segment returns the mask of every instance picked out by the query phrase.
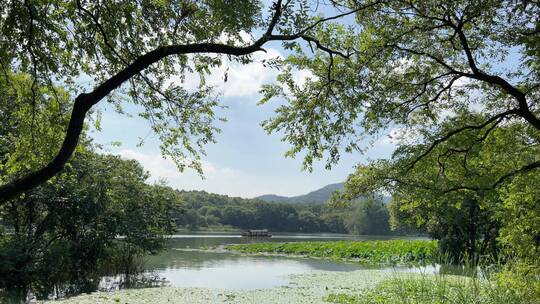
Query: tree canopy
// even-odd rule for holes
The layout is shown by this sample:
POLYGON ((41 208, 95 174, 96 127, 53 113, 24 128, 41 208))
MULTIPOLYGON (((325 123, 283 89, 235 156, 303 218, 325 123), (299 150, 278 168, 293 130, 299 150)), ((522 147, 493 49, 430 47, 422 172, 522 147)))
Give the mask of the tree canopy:
MULTIPOLYGON (((331 1, 333 16, 323 17, 317 1, 277 1, 266 7, 258 1, 242 1, 233 7, 226 1, 145 1, 77 1, 11 1, 1 9, 0 63, 4 74, 22 73, 30 76, 32 92, 26 99, 35 109, 40 102, 53 102, 57 94, 56 85, 61 84, 74 101, 65 131, 65 137, 57 153, 42 166, 7 178, 0 188, 0 195, 4 200, 41 183, 60 171, 75 149, 86 117, 104 97, 119 110, 126 101, 142 106, 141 116, 150 121, 153 130, 161 140, 163 155, 173 158, 182 170, 186 165, 201 170, 199 159, 205 144, 212 141, 218 131, 212 123, 216 119, 214 109, 220 104, 204 79, 211 68, 228 60, 246 63, 252 60, 250 54, 262 50, 270 41, 280 41, 293 54, 284 61, 276 60, 268 63, 283 70, 278 83, 265 86, 263 103, 274 97, 284 97, 288 102, 279 108, 276 116, 263 124, 269 132, 283 131, 284 139, 293 145, 288 155, 306 152, 304 163, 308 170, 314 160, 326 158, 329 167, 338 161, 341 148, 348 152, 365 149, 364 139, 373 138, 393 127, 424 142, 424 148, 411 165, 449 138, 467 130, 489 131, 506 122, 517 122, 538 132, 540 125, 538 100, 539 4, 534 1, 427 1, 393 0, 331 1), (457 115, 483 112, 483 119, 441 131, 441 123, 457 115), (195 93, 184 89, 181 84, 170 80, 174 76, 183 81, 194 73, 202 79, 195 93), (293 70, 306 70, 312 74, 304 83, 294 83, 293 70), (46 100, 37 98, 42 87, 48 90, 46 100), (91 84, 82 85, 80 80, 87 78, 91 84)), ((499 174, 500 178, 540 167, 540 160, 533 159, 527 164, 499 174)))
POLYGON ((287 49, 290 41, 301 40, 316 44, 320 51, 331 53, 331 49, 312 35, 326 22, 353 13, 349 11, 325 18, 318 13, 318 1, 277 1, 266 7, 259 1, 238 1, 233 5, 228 1, 218 0, 194 1, 107 1, 62 0, 56 1, 7 1, 0 9, 0 66, 4 75, 15 74, 29 75, 31 92, 25 99, 34 110, 43 104, 57 100, 57 86, 61 85, 73 100, 70 113, 59 113, 67 116, 69 122, 65 128, 63 141, 57 152, 38 167, 6 177, 0 188, 0 198, 4 201, 38 185, 60 172, 76 147, 87 117, 103 98, 119 110, 126 100, 143 108, 140 115, 151 123, 152 129, 161 140, 161 149, 164 155, 174 159, 181 170, 187 166, 200 170, 200 158, 205 143, 212 142, 217 131, 212 122, 216 119, 214 110, 219 104, 211 87, 205 84, 204 78, 214 66, 219 65, 225 60, 247 63, 251 61, 251 53, 262 51, 268 42, 281 41, 287 49), (181 81, 196 74, 202 79, 199 88, 193 92, 184 89, 181 83, 170 81, 173 75, 181 81), (46 98, 38 98, 43 88, 47 88, 46 98))
MULTIPOLYGON (((327 25, 318 32, 318 39, 336 47, 337 54, 318 53, 313 56, 304 48, 297 46, 294 54, 287 58, 279 83, 266 86, 264 102, 276 97, 282 97, 290 101, 278 109, 277 115, 264 124, 269 132, 282 131, 285 139, 294 146, 288 153, 295 155, 302 151, 306 153, 305 167, 309 168, 314 160, 326 157, 329 166, 337 162, 342 148, 348 151, 362 150, 365 146, 362 141, 376 138, 392 128, 403 133, 413 142, 422 142, 424 146, 410 165, 430 153, 437 145, 462 132, 476 129, 487 133, 499 125, 511 122, 520 124, 526 134, 540 131, 539 80, 539 19, 540 5, 533 1, 425 1, 392 0, 372 2, 373 6, 357 11, 354 25, 327 25), (313 76, 302 85, 295 83, 291 69, 308 70, 313 76), (459 124, 443 129, 443 122, 451 121, 456 115, 462 118, 459 124), (467 122, 467 116, 481 112, 482 118, 467 122)), ((526 171, 540 167, 540 162, 537 158, 512 169, 526 171)), ((512 172, 500 171, 499 177, 512 172)), ((532 140, 538 141, 534 134, 532 140)))
MULTIPOLYGON (((47 182, 0 206, 0 289, 17 291, 32 287, 43 297, 47 297, 55 286, 73 282, 76 286, 88 284, 94 286, 100 282, 100 275, 133 270, 133 259, 149 253, 155 253, 163 247, 166 235, 173 233, 175 226, 171 214, 180 202, 179 196, 171 189, 162 185, 147 185, 148 173, 135 160, 123 160, 118 156, 97 154, 98 150, 83 133, 76 156, 67 163, 64 171, 47 182)), ((1 113, 4 123, 0 129, 0 138, 3 142, 0 155, 0 175, 3 179, 11 174, 35 168, 57 151, 62 139, 62 131, 67 122, 57 115, 58 111, 69 109, 70 101, 58 88, 58 102, 40 103, 35 109, 23 99, 31 92, 31 79, 20 75, 8 75, 0 79, 0 87, 5 94, 0 99, 1 113)), ((48 90, 43 89, 37 96, 44 99, 48 90)))

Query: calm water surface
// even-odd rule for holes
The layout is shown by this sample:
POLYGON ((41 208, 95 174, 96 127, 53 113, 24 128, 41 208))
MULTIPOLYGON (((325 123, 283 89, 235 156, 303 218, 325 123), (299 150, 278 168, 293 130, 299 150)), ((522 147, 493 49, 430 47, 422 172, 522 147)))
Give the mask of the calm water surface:
MULTIPOLYGON (((181 287, 205 287, 229 289, 248 289, 269 288, 288 284, 287 275, 304 273, 316 270, 341 271, 350 271, 367 268, 358 264, 303 258, 247 256, 222 252, 206 252, 199 249, 230 244, 261 242, 325 241, 330 241, 344 239, 365 240, 374 239, 390 239, 389 237, 373 236, 358 236, 327 234, 312 234, 308 235, 290 234, 278 234, 268 239, 260 239, 246 238, 233 234, 194 234, 176 235, 170 240, 169 249, 156 256, 149 257, 146 265, 147 271, 163 279, 166 286, 181 287)), ((406 270, 404 269, 388 268, 391 270, 406 270)))
MULTIPOLYGON (((91 277, 88 282, 59 284, 50 290, 44 290, 37 294, 31 290, 21 293, 17 290, 9 291, 4 295, 0 294, 0 304, 5 298, 8 302, 18 303, 22 300, 34 297, 41 299, 56 299, 69 297, 98 290, 103 291, 113 291, 126 288, 138 288, 162 286, 181 287, 200 287, 237 290, 269 288, 287 285, 291 274, 300 274, 320 270, 345 272, 368 268, 368 266, 351 263, 305 258, 252 256, 204 250, 208 248, 231 244, 262 242, 326 241, 345 240, 359 240, 392 239, 392 237, 376 236, 359 236, 328 234, 278 234, 266 239, 244 238, 238 234, 230 233, 198 233, 173 235, 169 241, 168 248, 159 255, 146 257, 144 272, 133 276, 118 275, 102 277, 94 281, 91 277)), ((390 271, 404 271, 441 272, 446 271, 438 267, 410 268, 406 267, 378 268, 390 271)), ((393 237, 403 239, 403 237, 393 237)))

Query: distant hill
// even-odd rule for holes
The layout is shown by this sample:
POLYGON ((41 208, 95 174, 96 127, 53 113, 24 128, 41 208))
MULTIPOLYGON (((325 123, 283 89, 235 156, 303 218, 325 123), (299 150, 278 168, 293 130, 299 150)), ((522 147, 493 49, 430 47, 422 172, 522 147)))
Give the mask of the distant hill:
POLYGON ((335 190, 339 190, 343 189, 344 183, 336 183, 328 185, 316 190, 303 195, 289 197, 270 194, 259 196, 255 198, 258 199, 269 202, 297 203, 311 203, 315 204, 320 203, 326 203, 331 195, 335 190))

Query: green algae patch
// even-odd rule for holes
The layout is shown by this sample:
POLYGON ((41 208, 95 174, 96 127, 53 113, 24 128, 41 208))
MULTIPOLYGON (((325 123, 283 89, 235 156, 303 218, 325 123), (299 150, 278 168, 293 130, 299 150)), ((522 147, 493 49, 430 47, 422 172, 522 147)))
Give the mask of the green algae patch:
POLYGON ((301 242, 267 243, 239 244, 226 246, 226 249, 237 252, 252 254, 276 254, 325 258, 341 260, 350 260, 368 264, 420 264, 435 263, 438 259, 438 247, 436 241, 422 240, 383 240, 381 241, 342 241, 320 242, 301 242))

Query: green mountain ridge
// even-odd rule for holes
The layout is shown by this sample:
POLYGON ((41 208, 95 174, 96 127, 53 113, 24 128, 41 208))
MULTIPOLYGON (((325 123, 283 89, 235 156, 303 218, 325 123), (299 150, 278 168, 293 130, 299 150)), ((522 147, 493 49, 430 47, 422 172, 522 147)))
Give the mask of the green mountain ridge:
POLYGON ((326 203, 333 192, 337 190, 342 190, 344 186, 344 183, 336 183, 334 184, 330 184, 318 189, 303 195, 293 196, 290 197, 271 194, 262 195, 255 198, 268 202, 293 203, 326 203))

